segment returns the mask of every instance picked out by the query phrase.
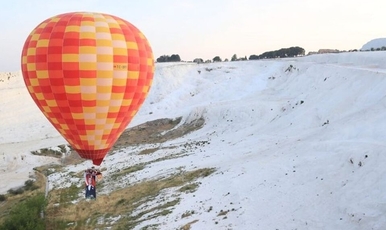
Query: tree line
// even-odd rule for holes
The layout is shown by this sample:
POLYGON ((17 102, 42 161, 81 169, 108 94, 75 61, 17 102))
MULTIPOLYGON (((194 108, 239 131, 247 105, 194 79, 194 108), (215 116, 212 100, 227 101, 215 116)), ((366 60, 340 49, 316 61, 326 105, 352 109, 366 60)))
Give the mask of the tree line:
MULTIPOLYGON (((298 56, 305 55, 305 50, 302 48, 297 46, 295 47, 283 48, 278 50, 270 51, 265 52, 259 55, 254 55, 256 54, 251 55, 248 59, 245 55, 245 57, 238 58, 236 54, 235 54, 230 58, 230 62, 231 61, 256 60, 259 59, 282 58, 289 57, 294 57, 298 56)), ((155 62, 180 62, 181 60, 180 56, 177 54, 172 54, 171 56, 167 55, 163 55, 157 58, 155 62)), ((192 61, 198 63, 211 62, 222 62, 223 60, 219 57, 221 56, 215 56, 213 59, 204 61, 202 58, 196 58, 192 61)), ((224 62, 225 61, 229 61, 228 59, 224 59, 224 62)))
POLYGON ((180 56, 177 54, 172 54, 171 56, 167 55, 166 55, 161 56, 155 60, 158 62, 180 62, 181 60, 180 56))
POLYGON ((277 58, 293 57, 305 55, 305 49, 297 46, 296 47, 284 48, 277 50, 265 52, 259 55, 252 55, 249 57, 249 61, 250 60, 264 59, 277 58))

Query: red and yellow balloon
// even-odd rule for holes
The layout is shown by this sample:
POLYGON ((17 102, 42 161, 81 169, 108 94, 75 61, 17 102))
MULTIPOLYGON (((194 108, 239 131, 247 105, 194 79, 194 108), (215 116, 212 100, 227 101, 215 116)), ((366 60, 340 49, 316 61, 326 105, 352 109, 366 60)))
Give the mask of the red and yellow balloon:
POLYGON ((31 96, 39 108, 52 124, 79 154, 83 158, 92 160, 94 165, 100 165, 103 159, 137 112, 147 96, 152 83, 154 71, 154 60, 151 48, 145 36, 132 24, 116 16, 101 13, 83 12, 73 12, 59 15, 47 19, 38 25, 26 39, 22 52, 21 65, 24 81, 31 96))

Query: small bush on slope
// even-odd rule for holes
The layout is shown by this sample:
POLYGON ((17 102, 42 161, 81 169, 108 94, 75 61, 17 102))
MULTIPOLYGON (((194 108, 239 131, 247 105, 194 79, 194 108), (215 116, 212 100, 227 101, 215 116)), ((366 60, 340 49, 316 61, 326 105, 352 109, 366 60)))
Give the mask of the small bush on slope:
POLYGON ((42 211, 44 210, 45 204, 44 194, 39 194, 29 198, 13 207, 8 216, 5 220, 0 226, 0 230, 13 230, 24 229, 45 230, 45 225, 44 220, 41 216, 42 211))

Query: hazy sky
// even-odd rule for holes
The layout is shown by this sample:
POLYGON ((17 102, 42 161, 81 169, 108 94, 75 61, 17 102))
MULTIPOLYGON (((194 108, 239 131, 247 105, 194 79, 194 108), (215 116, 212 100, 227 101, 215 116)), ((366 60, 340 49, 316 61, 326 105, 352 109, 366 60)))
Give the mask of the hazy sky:
POLYGON ((0 71, 14 71, 20 69, 20 56, 22 47, 25 40, 34 27, 47 18, 63 13, 75 11, 83 11, 107 13, 120 17, 130 22, 140 29, 148 39, 153 49, 155 58, 164 55, 179 54, 181 59, 189 61, 197 57, 205 59, 211 59, 216 56, 230 59, 233 54, 242 57, 291 46, 302 46, 307 52, 317 50, 321 48, 334 48, 342 50, 359 49, 367 42, 375 38, 386 37, 386 0, 378 0, 255 0, 103 0, 12 0, 2 1, 0 12, 1 31, 0 36, 0 71))

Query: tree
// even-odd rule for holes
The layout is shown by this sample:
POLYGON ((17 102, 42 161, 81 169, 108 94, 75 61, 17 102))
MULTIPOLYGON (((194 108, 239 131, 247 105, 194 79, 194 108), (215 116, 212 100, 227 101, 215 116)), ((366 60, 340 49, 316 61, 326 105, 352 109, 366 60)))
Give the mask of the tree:
POLYGON ((214 61, 212 62, 221 62, 222 61, 220 57, 219 56, 215 56, 212 60, 214 61))
POLYGON ((263 59, 276 58, 294 57, 302 55, 305 55, 305 51, 303 48, 299 47, 292 47, 288 48, 283 48, 278 50, 270 51, 265 52, 257 56, 258 55, 251 55, 249 58, 249 60, 263 59))
POLYGON ((161 56, 155 60, 158 62, 167 62, 168 60, 168 56, 164 55, 162 56, 161 56))
POLYGON ((248 60, 246 56, 244 57, 237 59, 243 61, 245 60, 248 60))
POLYGON ((196 58, 192 61, 198 64, 203 63, 204 62, 202 58, 196 58))
POLYGON ((178 54, 174 54, 170 56, 166 55, 161 56, 155 60, 158 62, 180 62, 181 60, 180 56, 178 54))
POLYGON ((237 61, 238 59, 237 60, 237 56, 238 55, 234 54, 231 59, 231 61, 237 61))
POLYGON ((258 60, 259 58, 259 56, 257 55, 250 55, 249 60, 258 60))
POLYGON ((170 62, 180 62, 181 60, 180 56, 177 54, 172 54, 170 58, 170 62))

